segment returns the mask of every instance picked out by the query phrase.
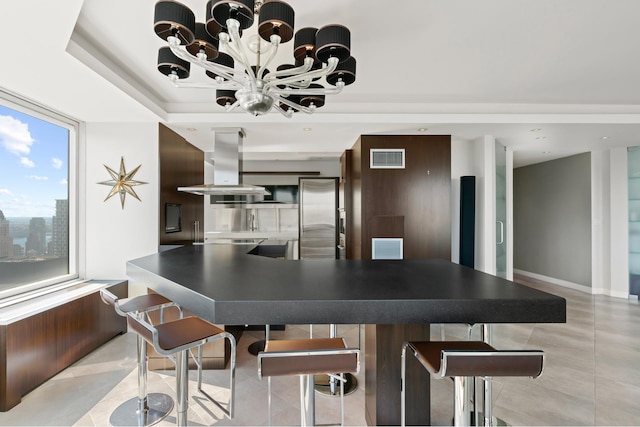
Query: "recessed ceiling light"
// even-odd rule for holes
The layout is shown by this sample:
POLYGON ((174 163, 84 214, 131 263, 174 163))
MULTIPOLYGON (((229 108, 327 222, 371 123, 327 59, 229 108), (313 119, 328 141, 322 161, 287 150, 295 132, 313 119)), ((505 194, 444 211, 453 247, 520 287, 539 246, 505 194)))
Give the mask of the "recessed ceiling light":
POLYGON ((186 129, 188 130, 186 131, 193 132, 197 130, 197 128, 191 127, 190 127, 186 129))
POLYGON ((546 139, 546 136, 540 136, 536 137, 536 140, 541 140, 546 139))
POLYGON ((545 154, 549 154, 552 152, 548 151, 544 151, 541 153, 545 154))
POLYGON ((604 140, 608 139, 608 136, 602 136, 601 139, 604 140))
POLYGON ((538 132, 542 130, 541 128, 534 128, 529 131, 533 132, 538 132))
POLYGON ((312 130, 313 129, 309 127, 305 127, 304 129, 303 127, 303 131, 307 132, 312 130))
POLYGON ((422 127, 417 129, 419 130, 417 131, 422 132, 424 132, 429 129, 427 128, 422 127))

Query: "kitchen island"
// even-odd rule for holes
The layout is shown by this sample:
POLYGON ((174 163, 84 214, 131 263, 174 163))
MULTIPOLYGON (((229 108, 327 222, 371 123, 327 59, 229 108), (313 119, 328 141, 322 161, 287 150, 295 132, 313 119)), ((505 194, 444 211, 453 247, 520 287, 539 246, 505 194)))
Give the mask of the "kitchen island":
MULTIPOLYGON (((560 323, 566 321, 566 301, 562 298, 443 260, 329 260, 325 259, 279 260, 248 254, 252 247, 240 245, 204 245, 182 247, 130 261, 126 266, 130 283, 139 283, 171 299, 204 319, 219 324, 367 324, 366 340, 365 385, 367 422, 378 425, 399 423, 399 387, 401 342, 405 340, 429 339, 429 323, 560 323)), ((407 420, 419 424, 429 424, 429 380, 425 370, 415 366, 408 366, 407 403, 407 420)))

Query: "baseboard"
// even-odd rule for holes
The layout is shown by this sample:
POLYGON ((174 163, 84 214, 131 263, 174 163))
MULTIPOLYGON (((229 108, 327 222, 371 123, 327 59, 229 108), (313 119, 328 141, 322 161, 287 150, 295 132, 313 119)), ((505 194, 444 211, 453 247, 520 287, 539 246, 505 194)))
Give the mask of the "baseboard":
POLYGON ((587 286, 551 277, 546 276, 539 274, 517 269, 514 269, 514 273, 523 276, 542 281, 578 291, 590 294, 593 294, 593 289, 587 286))
POLYGON ((594 295, 604 295, 617 298, 630 299, 631 297, 628 293, 624 292, 617 291, 613 291, 609 289, 600 288, 596 288, 593 292, 594 295))
POLYGON ((629 295, 626 293, 618 291, 613 291, 609 289, 599 288, 594 288, 559 279, 538 274, 518 269, 514 269, 514 273, 523 276, 553 284, 592 295, 604 295, 619 298, 628 299, 629 295))

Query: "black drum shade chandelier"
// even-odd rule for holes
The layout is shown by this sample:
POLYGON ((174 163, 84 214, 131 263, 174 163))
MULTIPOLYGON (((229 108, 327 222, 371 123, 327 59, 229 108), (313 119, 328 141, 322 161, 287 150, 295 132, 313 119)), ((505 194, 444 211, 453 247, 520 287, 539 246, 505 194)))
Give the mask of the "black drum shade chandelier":
POLYGON ((230 112, 238 106, 254 116, 262 115, 274 109, 289 118, 296 111, 311 113, 325 104, 325 96, 340 93, 344 87, 355 81, 356 61, 350 52, 350 30, 343 25, 327 25, 320 28, 306 27, 294 32, 294 10, 289 4, 278 0, 209 0, 206 5, 206 22, 197 22, 194 13, 186 6, 173 0, 161 0, 156 3, 154 30, 169 45, 159 49, 157 69, 168 77, 176 87, 216 88, 216 102, 230 112), (293 63, 278 65, 275 71, 269 71, 280 45, 294 39, 293 63), (204 68, 207 76, 211 78, 210 83, 197 83, 182 81, 189 77, 191 64, 204 68), (249 35, 247 31, 258 17, 257 34, 249 35), (255 64, 249 59, 255 57, 255 64))

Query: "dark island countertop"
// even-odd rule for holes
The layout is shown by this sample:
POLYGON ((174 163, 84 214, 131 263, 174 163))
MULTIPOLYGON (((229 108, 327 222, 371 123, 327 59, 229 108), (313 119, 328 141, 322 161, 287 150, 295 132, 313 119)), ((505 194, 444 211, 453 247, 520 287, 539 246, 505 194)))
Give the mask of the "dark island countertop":
POLYGON ((203 318, 218 324, 413 324, 436 323, 560 323, 566 321, 566 301, 562 298, 444 260, 330 260, 324 259, 282 260, 248 254, 254 247, 243 245, 203 245, 182 247, 129 261, 127 265, 127 273, 130 279, 164 295, 203 318))

